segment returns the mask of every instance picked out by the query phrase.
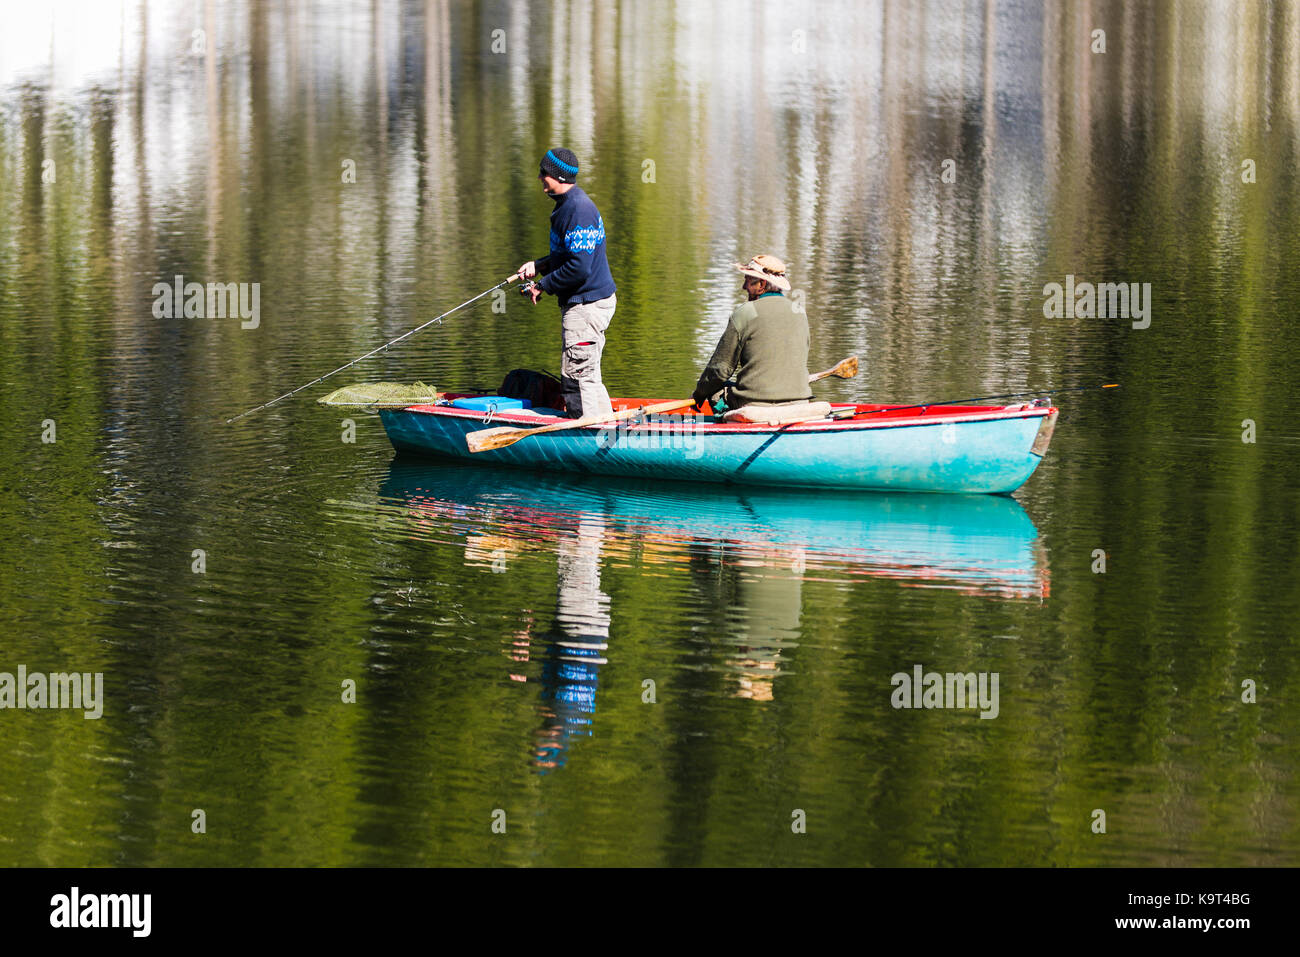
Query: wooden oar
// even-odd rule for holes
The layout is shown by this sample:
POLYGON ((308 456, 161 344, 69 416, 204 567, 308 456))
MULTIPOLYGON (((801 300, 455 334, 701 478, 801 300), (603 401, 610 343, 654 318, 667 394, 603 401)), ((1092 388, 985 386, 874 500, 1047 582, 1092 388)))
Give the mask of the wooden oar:
POLYGON ((647 406, 634 408, 604 415, 590 416, 538 428, 522 429, 504 427, 476 431, 467 435, 467 444, 470 452, 474 453, 504 448, 524 438, 545 433, 580 428, 592 425, 629 419, 642 415, 666 412, 695 404, 693 397, 682 400, 674 400, 647 406))
MULTIPOLYGON (((567 422, 537 428, 519 429, 504 427, 476 431, 466 435, 469 452, 474 453, 504 448, 530 436, 634 418, 638 416, 668 412, 693 405, 694 398, 675 400, 603 415, 585 417, 567 422)), ((851 378, 858 373, 858 358, 854 356, 843 360, 831 369, 809 376, 809 383, 828 377, 851 378)))

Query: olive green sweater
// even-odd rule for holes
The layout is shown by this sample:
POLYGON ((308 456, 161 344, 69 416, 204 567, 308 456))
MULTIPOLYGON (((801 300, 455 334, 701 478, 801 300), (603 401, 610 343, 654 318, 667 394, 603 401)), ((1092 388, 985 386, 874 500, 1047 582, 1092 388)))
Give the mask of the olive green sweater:
POLYGON ((736 408, 752 402, 781 402, 803 400, 811 396, 807 363, 809 328, 805 314, 795 311, 788 299, 778 293, 769 293, 738 306, 733 312, 711 359, 699 379, 693 397, 699 404, 730 383, 726 396, 729 407, 736 408))

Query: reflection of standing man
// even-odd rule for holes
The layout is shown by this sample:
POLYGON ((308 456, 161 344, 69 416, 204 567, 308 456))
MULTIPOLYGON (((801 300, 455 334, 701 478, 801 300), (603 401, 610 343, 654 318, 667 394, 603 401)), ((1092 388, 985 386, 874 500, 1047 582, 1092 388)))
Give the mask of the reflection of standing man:
POLYGON ((576 183, 579 167, 577 157, 565 148, 549 149, 541 161, 539 175, 544 191, 556 202, 550 218, 550 254, 519 266, 518 275, 525 280, 542 275, 530 292, 534 305, 544 292, 557 296, 562 314, 562 340, 561 385, 567 412, 573 418, 612 412, 609 396, 602 382, 600 365, 606 334, 616 306, 616 288, 606 260, 604 221, 591 199, 576 183))
POLYGON ((547 647, 541 676, 543 725, 535 735, 533 762, 541 770, 564 766, 569 741, 574 735, 591 734, 599 667, 604 664, 611 620, 609 596, 601 590, 600 555, 606 529, 603 514, 582 513, 575 534, 562 536, 557 548, 557 605, 551 644, 547 647))

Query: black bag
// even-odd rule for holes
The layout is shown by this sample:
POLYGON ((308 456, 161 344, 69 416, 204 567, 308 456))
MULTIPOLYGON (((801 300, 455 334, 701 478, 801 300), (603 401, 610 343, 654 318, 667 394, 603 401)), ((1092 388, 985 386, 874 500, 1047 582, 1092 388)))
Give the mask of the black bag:
POLYGON ((514 369, 506 375, 498 391, 504 397, 527 400, 535 408, 540 407, 560 410, 564 409, 560 379, 549 373, 525 369, 514 369))

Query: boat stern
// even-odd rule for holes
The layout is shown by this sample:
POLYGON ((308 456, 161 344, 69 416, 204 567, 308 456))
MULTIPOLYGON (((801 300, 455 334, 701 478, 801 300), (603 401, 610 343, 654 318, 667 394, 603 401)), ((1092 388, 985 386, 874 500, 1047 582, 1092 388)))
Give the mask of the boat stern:
POLYGON ((1048 415, 1042 419, 1030 449, 1030 453, 1042 458, 1048 449, 1053 436, 1059 410, 1053 407, 1048 415))

